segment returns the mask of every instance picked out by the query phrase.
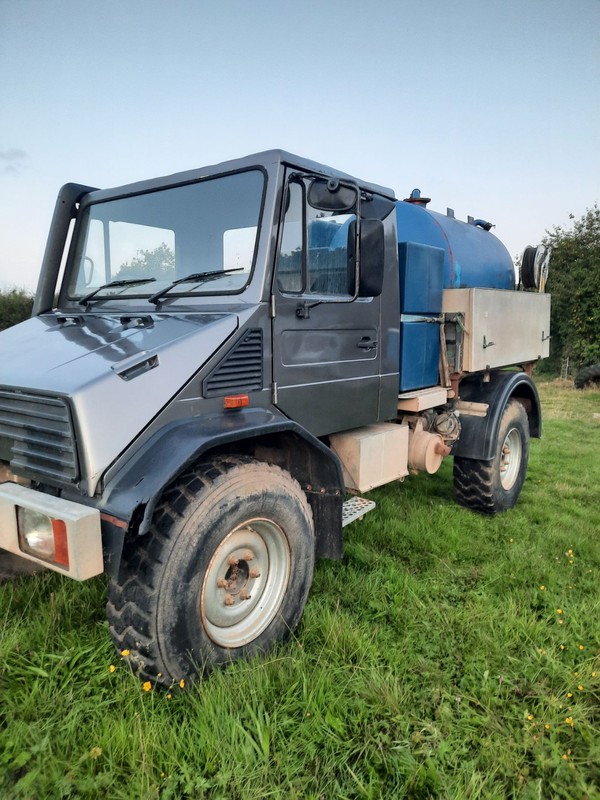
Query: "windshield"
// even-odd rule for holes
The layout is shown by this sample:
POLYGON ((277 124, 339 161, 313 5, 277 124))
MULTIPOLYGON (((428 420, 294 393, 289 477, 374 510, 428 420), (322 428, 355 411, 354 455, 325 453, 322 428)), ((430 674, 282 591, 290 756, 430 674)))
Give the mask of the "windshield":
POLYGON ((68 296, 72 299, 90 298, 94 301, 109 297, 151 297, 171 286, 168 296, 220 294, 241 292, 249 281, 254 261, 265 179, 261 170, 251 170, 204 181, 90 205, 84 211, 68 286, 68 296), (185 281, 186 276, 193 276, 194 280, 185 281), (210 280, 202 277, 210 272, 210 280))

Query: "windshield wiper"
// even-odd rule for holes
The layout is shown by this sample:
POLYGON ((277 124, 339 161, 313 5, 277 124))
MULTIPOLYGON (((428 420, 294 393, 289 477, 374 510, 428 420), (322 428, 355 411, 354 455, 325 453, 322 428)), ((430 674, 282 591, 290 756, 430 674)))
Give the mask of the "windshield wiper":
POLYGON ((243 270, 243 266, 239 268, 235 268, 198 273, 194 273, 176 280, 158 292, 148 298, 148 301, 157 305, 160 299, 164 296, 169 293, 171 289, 180 284, 186 282, 193 282, 202 283, 234 272, 243 270))
POLYGON ((151 278, 125 279, 115 280, 105 284, 97 288, 79 300, 79 304, 83 305, 87 305, 92 298, 100 292, 107 288, 118 287, 140 284, 151 282, 155 282, 156 278, 150 277, 151 278))

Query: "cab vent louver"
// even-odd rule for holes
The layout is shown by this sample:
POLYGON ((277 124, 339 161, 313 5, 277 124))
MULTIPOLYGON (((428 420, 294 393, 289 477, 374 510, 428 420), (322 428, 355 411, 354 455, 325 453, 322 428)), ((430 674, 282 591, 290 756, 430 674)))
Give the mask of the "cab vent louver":
POLYGON ((15 473, 40 480, 48 480, 54 483, 74 482, 78 476, 78 469, 72 421, 68 405, 64 399, 7 390, 0 390, 0 439, 8 440, 10 447, 10 466, 15 473))
POLYGON ((246 332, 233 348, 208 376, 203 383, 203 397, 224 396, 231 393, 261 390, 263 386, 262 366, 263 362, 262 343, 262 330, 254 329, 246 332))

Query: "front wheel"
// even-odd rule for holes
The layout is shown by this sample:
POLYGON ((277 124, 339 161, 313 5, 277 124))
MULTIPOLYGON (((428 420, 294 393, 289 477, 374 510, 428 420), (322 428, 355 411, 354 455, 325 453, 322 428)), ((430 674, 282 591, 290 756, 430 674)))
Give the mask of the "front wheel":
POLYGON ((456 498, 461 505, 484 513, 493 514, 505 511, 513 507, 518 500, 526 475, 529 453, 529 426, 526 412, 522 404, 512 399, 506 406, 500 423, 496 448, 494 458, 490 461, 484 461, 455 457, 453 475, 456 498))
POLYGON ((129 659, 142 678, 168 686, 183 679, 194 679, 214 666, 265 651, 288 637, 301 616, 312 579, 315 552, 312 513, 304 493, 294 479, 280 468, 245 458, 223 457, 183 475, 166 491, 156 511, 151 532, 130 543, 125 554, 118 579, 110 583, 107 610, 113 640, 118 650, 130 650, 129 659))

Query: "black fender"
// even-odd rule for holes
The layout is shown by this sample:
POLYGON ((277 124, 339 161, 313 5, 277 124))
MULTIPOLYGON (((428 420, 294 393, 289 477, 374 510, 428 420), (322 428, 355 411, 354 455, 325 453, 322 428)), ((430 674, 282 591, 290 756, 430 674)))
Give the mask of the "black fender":
POLYGON ((165 488, 189 466, 199 461, 204 454, 217 450, 251 454, 287 469, 299 482, 306 493, 313 512, 315 524, 317 556, 333 558, 342 558, 342 508, 344 493, 343 471, 338 458, 329 448, 298 424, 269 410, 256 408, 216 413, 173 422, 161 429, 141 447, 105 485, 100 502, 106 568, 113 576, 118 569, 124 537, 128 530, 140 535, 148 533, 156 505, 165 488))
POLYGON ((470 376, 462 380, 459 386, 459 397, 461 401, 488 404, 487 416, 475 416, 464 413, 460 415, 461 429, 460 437, 452 449, 452 455, 471 459, 487 461, 493 459, 502 415, 507 403, 513 398, 522 403, 528 415, 530 435, 535 438, 541 438, 541 405, 537 389, 531 378, 523 372, 497 372, 489 373, 489 381, 484 381, 483 375, 470 376))

